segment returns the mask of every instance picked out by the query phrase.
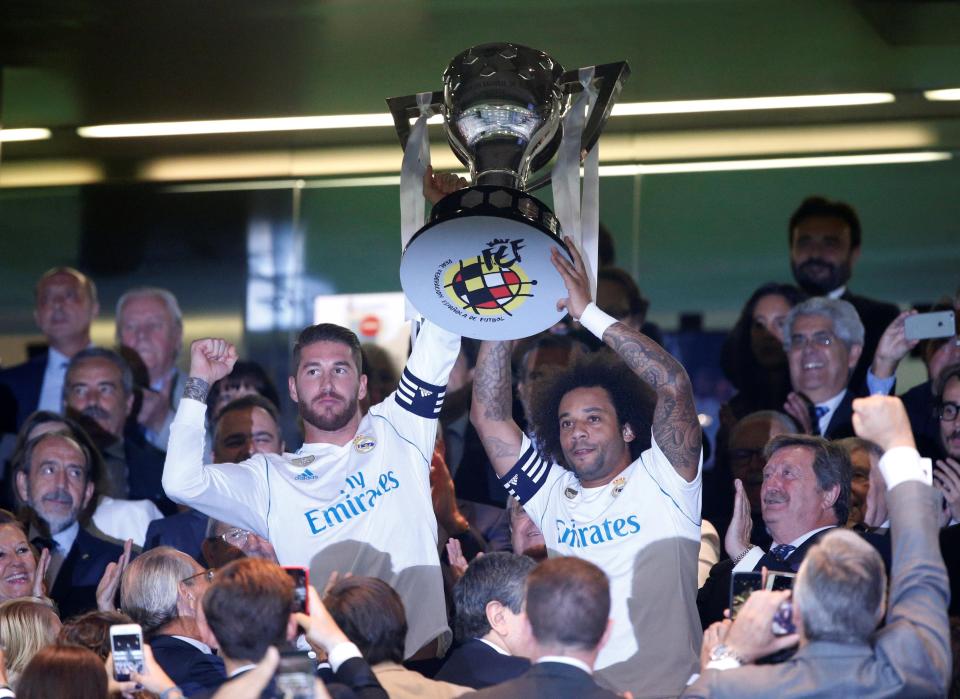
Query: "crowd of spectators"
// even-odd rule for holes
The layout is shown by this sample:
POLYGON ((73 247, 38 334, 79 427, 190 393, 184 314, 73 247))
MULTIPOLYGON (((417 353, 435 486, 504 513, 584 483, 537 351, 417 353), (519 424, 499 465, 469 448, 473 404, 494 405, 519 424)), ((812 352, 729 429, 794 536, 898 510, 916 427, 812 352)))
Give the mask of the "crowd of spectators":
MULTIPOLYGON (((738 697, 959 696, 951 669, 960 577, 960 334, 916 340, 904 329, 914 310, 856 295, 849 289, 864 237, 855 211, 847 204, 811 196, 789 217, 787 239, 793 283, 765 282, 749 296, 717 359, 732 386, 714 441, 705 444, 691 379, 647 318, 649 303, 631 276, 608 259, 599 271, 596 299, 579 253, 552 258, 568 294, 558 301, 569 317, 541 335, 514 342, 475 342, 425 322, 401 371, 381 349, 332 324, 311 325, 298 336, 283 398, 266 370, 220 338, 185 338, 179 302, 169 290, 144 286, 124 292, 116 306, 116 347, 94 346, 89 330, 100 309, 95 280, 70 266, 50 269, 36 282, 35 315, 47 351, 0 371, 0 429, 14 437, 3 469, 0 518, 0 697, 254 697, 315 696, 411 699, 425 697, 738 697), (110 628, 137 623, 144 640, 143 670, 122 681, 114 676, 110 628), (896 370, 911 352, 926 366, 926 381, 903 391, 896 370), (285 443, 282 405, 296 403, 301 444, 285 443), (743 583, 754 588, 734 616, 730 602, 743 583)), ((427 177, 425 193, 433 201, 460 185, 454 178, 427 177)), ((960 310, 960 290, 953 294, 921 310, 960 310)))

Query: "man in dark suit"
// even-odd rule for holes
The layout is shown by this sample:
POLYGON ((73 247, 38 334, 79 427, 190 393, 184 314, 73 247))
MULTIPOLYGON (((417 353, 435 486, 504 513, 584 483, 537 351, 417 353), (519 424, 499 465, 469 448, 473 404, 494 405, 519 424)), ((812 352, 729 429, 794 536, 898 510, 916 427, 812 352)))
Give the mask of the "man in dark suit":
POLYGON ((619 695, 599 686, 592 677, 593 667, 600 649, 607 640, 611 626, 609 581, 603 571, 586 560, 570 557, 558 557, 541 562, 528 576, 526 591, 526 613, 533 639, 534 665, 520 677, 480 691, 473 695, 479 699, 504 699, 518 697, 552 699, 613 699, 619 695))
POLYGON ((785 322, 784 335, 784 348, 787 354, 792 390, 783 409, 803 427, 804 432, 832 439, 854 436, 851 421, 853 399, 866 394, 866 383, 859 384, 851 383, 851 375, 862 353, 864 340, 864 328, 851 304, 845 301, 821 297, 815 297, 800 303, 791 310, 785 322))
POLYGON ((895 305, 852 294, 847 287, 854 266, 860 255, 862 234, 858 216, 849 204, 815 196, 805 199, 791 217, 788 225, 791 266, 797 284, 812 296, 826 296, 847 301, 853 305, 865 328, 863 350, 851 379, 856 385, 863 382, 882 334, 900 311, 895 305))
POLYGON ((153 651, 154 659, 187 697, 201 690, 219 687, 226 679, 224 663, 203 641, 197 620, 197 611, 199 602, 209 583, 209 573, 189 556, 169 547, 161 547, 144 553, 129 564, 122 575, 121 610, 140 626, 153 651))
POLYGON ((764 523, 774 541, 768 552, 749 544, 752 525, 749 502, 741 482, 737 480, 733 519, 725 537, 725 548, 730 557, 714 565, 707 580, 698 593, 697 605, 704 628, 723 618, 723 611, 729 604, 730 583, 733 572, 760 571, 764 566, 771 570, 796 573, 806 553, 819 537, 829 529, 847 522, 851 485, 851 465, 846 450, 819 437, 803 435, 778 435, 769 442, 764 451, 765 462, 761 492, 761 509, 764 523))
POLYGON ((165 495, 161 484, 165 454, 146 442, 137 429, 125 429, 134 404, 133 377, 130 367, 120 355, 112 350, 99 347, 89 347, 76 354, 69 365, 65 379, 64 394, 64 405, 66 413, 81 423, 97 445, 102 455, 106 473, 100 474, 99 493, 117 499, 150 499, 166 514, 171 514, 177 508, 165 495))
MULTIPOLYGON (((334 698, 358 696, 362 699, 387 699, 387 695, 356 647, 330 617, 313 588, 308 588, 310 614, 290 614, 294 598, 292 580, 279 565, 261 559, 243 557, 218 570, 202 599, 203 614, 200 618, 200 631, 208 644, 217 646, 227 671, 228 681, 241 676, 253 669, 263 658, 270 646, 285 648, 296 635, 298 626, 304 629, 308 641, 314 649, 325 653, 333 670, 336 683, 326 686, 334 698)), ((208 690, 191 695, 196 699, 204 699, 213 695, 213 691, 208 690)), ((271 682, 261 695, 265 699, 275 696, 271 682)))
POLYGON ((701 675, 683 694, 687 699, 773 697, 840 697, 945 696, 951 677, 951 646, 947 605, 950 590, 938 544, 939 495, 931 486, 931 463, 916 452, 905 409, 897 398, 874 396, 854 403, 858 435, 880 445, 886 452, 879 465, 888 488, 893 554, 889 596, 886 592, 887 577, 879 554, 848 530, 833 530, 810 550, 799 571, 792 594, 792 617, 799 632, 777 637, 770 624, 789 592, 761 592, 751 595, 735 621, 714 624, 704 635, 701 675), (789 661, 775 665, 753 665, 754 660, 799 641, 799 648, 789 661), (885 618, 886 624, 877 631, 877 624, 885 618))
POLYGON ((526 622, 522 613, 526 577, 535 565, 533 560, 525 556, 503 552, 494 552, 474 559, 453 589, 455 629, 458 646, 450 653, 435 679, 477 689, 494 685, 518 677, 529 669, 530 640, 526 622))
POLYGON ((4 398, 14 404, 4 407, 15 414, 16 430, 20 427, 28 415, 39 409, 60 412, 63 385, 67 364, 76 353, 90 345, 90 326, 99 311, 96 287, 90 278, 70 267, 58 267, 47 271, 37 283, 34 317, 48 344, 47 351, 20 364, 0 372, 0 384, 5 385, 4 398))
POLYGON ((93 497, 95 474, 91 473, 92 456, 86 448, 67 435, 47 433, 27 443, 22 461, 14 465, 17 491, 20 501, 31 510, 30 538, 38 549, 48 548, 52 557, 46 575, 50 597, 57 603, 62 620, 97 607, 96 589, 109 562, 119 560, 123 552, 120 547, 96 538, 81 527, 78 518, 93 497))

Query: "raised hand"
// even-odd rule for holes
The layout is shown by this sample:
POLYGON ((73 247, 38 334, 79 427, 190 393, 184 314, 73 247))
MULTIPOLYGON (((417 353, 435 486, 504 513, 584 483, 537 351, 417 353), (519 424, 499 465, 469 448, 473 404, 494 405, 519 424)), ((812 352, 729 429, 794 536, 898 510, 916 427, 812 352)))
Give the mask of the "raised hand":
POLYGON ((48 548, 43 548, 36 566, 34 574, 34 578, 31 592, 34 597, 41 597, 45 596, 45 585, 44 581, 51 557, 48 548))
POLYGON ((812 420, 809 408, 809 399, 797 392, 790 392, 783 407, 787 414, 794 418, 804 434, 813 434, 812 420))
POLYGON ((736 559, 751 547, 750 539, 753 526, 750 503, 740 479, 735 479, 734 484, 735 489, 734 504, 732 518, 724 539, 724 547, 730 559, 736 559))
POLYGON ((431 204, 435 204, 447 195, 457 190, 468 186, 467 180, 452 173, 447 173, 435 174, 431 165, 426 168, 423 180, 423 190, 424 196, 431 204))
POLYGON ((908 417, 902 402, 898 397, 875 395, 865 398, 855 399, 852 404, 853 410, 852 422, 856 435, 880 446, 885 452, 895 447, 906 446, 916 448, 908 417))
POLYGON ((108 563, 97 587, 96 592, 97 606, 100 611, 117 611, 114 602, 125 568, 129 561, 131 553, 132 539, 127 539, 124 544, 123 551, 117 562, 108 563))
POLYGON ((338 644, 349 641, 348 638, 336 623, 322 602, 314 587, 309 585, 307 589, 308 599, 309 615, 299 612, 293 614, 298 625, 304 630, 307 641, 312 646, 327 653, 338 644))
POLYGON ((556 248, 551 249, 551 261, 563 280, 568 294, 567 298, 559 299, 556 306, 558 311, 565 310, 575 319, 579 319, 586 307, 591 301, 590 279, 583 260, 572 239, 567 235, 564 240, 572 258, 572 263, 556 248))
POLYGON ((191 345, 190 352, 190 377, 198 378, 211 385, 218 380, 230 374, 238 357, 236 347, 223 339, 209 338, 194 341, 191 345))
POLYGON ((952 458, 948 457, 944 459, 936 461, 933 472, 933 484, 943 495, 948 507, 952 520, 960 520, 960 462, 952 458))
POLYGON ((893 376, 901 360, 917 345, 919 341, 906 339, 904 326, 906 318, 916 314, 917 310, 908 310, 899 314, 885 330, 879 341, 871 367, 871 372, 878 378, 884 379, 893 376))
POLYGON ((757 659, 795 645, 799 642, 799 635, 795 633, 779 636, 773 633, 772 622, 780 605, 790 598, 790 591, 773 591, 762 590, 751 593, 727 631, 724 644, 733 651, 743 662, 750 663, 757 659))

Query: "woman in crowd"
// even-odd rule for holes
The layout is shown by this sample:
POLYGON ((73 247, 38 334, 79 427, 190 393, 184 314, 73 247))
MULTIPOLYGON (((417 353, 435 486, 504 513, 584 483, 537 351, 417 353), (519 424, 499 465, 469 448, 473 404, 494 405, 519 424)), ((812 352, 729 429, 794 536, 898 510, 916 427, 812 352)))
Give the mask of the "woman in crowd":
POLYGON ((60 620, 49 602, 28 598, 8 600, 0 604, 0 642, 5 648, 7 677, 12 687, 16 688, 20 676, 31 659, 43 648, 53 643, 61 627, 60 620))
POLYGON ((0 509, 0 602, 22 597, 42 597, 44 593, 43 586, 43 578, 50 559, 49 552, 44 550, 38 559, 27 538, 25 529, 12 513, 0 509))

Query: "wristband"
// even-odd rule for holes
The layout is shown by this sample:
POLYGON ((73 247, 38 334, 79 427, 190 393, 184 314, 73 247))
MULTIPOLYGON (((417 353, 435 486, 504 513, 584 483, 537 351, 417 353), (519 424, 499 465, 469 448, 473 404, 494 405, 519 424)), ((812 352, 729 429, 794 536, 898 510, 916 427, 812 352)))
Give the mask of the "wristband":
POLYGON ((600 309, 592 300, 586 307, 578 320, 582 326, 588 330, 598 338, 602 340, 604 332, 612 325, 618 321, 614 318, 600 309))

